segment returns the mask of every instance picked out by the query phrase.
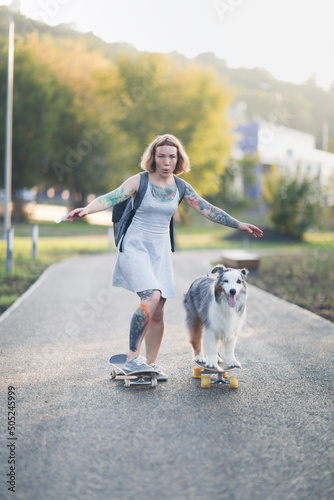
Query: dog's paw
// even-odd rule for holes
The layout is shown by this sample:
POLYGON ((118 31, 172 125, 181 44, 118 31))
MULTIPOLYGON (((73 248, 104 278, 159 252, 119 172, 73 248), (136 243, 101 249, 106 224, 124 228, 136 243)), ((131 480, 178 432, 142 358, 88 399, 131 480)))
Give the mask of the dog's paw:
POLYGON ((217 369, 218 367, 218 362, 217 355, 209 355, 207 360, 206 365, 208 368, 212 368, 217 369))
POLYGON ((206 358, 202 352, 199 353, 199 354, 194 357, 194 361, 197 362, 204 363, 206 362, 206 358))
POLYGON ((207 368, 218 369, 218 363, 211 363, 213 362, 209 363, 210 362, 206 363, 206 366, 207 368))
POLYGON ((242 368, 242 366, 240 362, 235 358, 231 358, 227 359, 227 362, 228 366, 233 366, 238 368, 242 368))

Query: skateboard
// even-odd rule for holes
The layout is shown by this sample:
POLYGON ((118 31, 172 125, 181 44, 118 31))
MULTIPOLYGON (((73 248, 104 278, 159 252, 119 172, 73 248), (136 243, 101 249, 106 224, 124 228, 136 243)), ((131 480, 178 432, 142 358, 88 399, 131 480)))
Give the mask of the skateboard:
POLYGON ((117 380, 124 380, 124 386, 128 388, 131 386, 140 386, 144 385, 153 387, 157 387, 157 380, 156 375, 160 374, 155 370, 136 371, 127 373, 123 371, 123 367, 126 361, 126 354, 120 354, 111 357, 109 362, 113 368, 111 374, 111 378, 117 380))
POLYGON ((234 376, 229 376, 229 373, 238 367, 232 366, 226 366, 221 359, 218 364, 218 368, 210 368, 205 365, 205 363, 195 361, 196 366, 193 369, 193 378, 201 378, 201 388, 210 388, 211 384, 226 385, 234 389, 238 388, 238 377, 234 376), (217 374, 217 378, 212 380, 211 376, 211 375, 217 374))

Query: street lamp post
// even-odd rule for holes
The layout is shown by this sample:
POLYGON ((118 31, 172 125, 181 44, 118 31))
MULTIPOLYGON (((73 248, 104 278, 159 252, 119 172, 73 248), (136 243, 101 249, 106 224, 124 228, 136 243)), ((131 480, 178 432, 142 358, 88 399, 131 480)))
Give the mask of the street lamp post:
POLYGON ((0 15, 1 15, 7 18, 9 24, 8 35, 8 55, 7 78, 6 120, 5 156, 5 202, 4 225, 4 236, 7 240, 7 271, 10 271, 12 266, 12 246, 11 241, 13 236, 11 226, 11 199, 12 177, 12 132, 13 110, 13 93, 14 71, 14 20, 11 14, 4 11, 0 11, 0 15))

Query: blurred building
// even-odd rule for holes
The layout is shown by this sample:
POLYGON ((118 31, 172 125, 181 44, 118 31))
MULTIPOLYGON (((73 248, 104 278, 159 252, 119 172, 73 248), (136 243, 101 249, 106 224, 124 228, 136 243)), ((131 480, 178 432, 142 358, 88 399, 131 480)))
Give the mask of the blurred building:
POLYGON ((262 194, 264 174, 269 173, 275 164, 282 172, 287 170, 293 174, 299 169, 301 175, 308 173, 311 178, 319 176, 320 184, 325 190, 327 195, 326 204, 334 206, 334 154, 316 148, 314 135, 283 126, 259 120, 238 126, 235 131, 236 139, 232 153, 232 158, 240 160, 247 155, 256 157, 256 165, 254 169, 255 184, 246 191, 251 198, 257 198, 262 194))

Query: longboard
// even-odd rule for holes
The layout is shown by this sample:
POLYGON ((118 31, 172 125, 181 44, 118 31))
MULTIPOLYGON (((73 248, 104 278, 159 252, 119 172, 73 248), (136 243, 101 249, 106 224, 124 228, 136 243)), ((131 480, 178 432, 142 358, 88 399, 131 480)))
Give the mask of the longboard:
POLYGON ((231 388, 238 388, 238 377, 233 376, 229 376, 229 372, 234 370, 238 367, 232 366, 228 366, 222 362, 218 362, 218 367, 216 368, 207 367, 205 363, 196 361, 195 362, 196 365, 193 370, 193 378, 201 378, 201 387, 206 388, 210 388, 211 384, 227 385, 231 388), (211 376, 211 375, 217 374, 217 378, 212 380, 211 376))
POLYGON ((156 376, 160 373, 155 370, 145 370, 141 371, 125 372, 123 369, 127 356, 124 354, 120 354, 111 357, 109 362, 113 369, 111 373, 111 378, 117 380, 124 380, 124 386, 129 387, 133 385, 137 386, 144 385, 155 387, 157 386, 157 380, 156 376))

